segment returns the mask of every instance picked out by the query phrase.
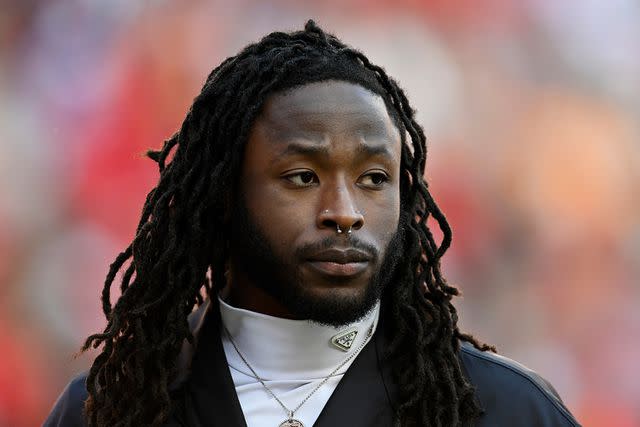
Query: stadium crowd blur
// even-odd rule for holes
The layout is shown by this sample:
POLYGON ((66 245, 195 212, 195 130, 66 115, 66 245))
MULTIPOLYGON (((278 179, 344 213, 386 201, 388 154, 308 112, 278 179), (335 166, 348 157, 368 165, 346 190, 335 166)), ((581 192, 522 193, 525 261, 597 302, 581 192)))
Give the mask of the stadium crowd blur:
POLYGON ((70 376, 88 367, 95 352, 74 358, 85 336, 104 327, 98 296, 109 264, 131 239, 146 193, 157 180, 157 169, 143 154, 147 148, 156 148, 177 129, 210 69, 249 42, 275 29, 299 29, 309 17, 366 53, 400 81, 417 109, 431 144, 426 174, 437 199, 452 224, 455 239, 444 266, 449 281, 462 289, 465 297, 458 302, 464 328, 550 379, 584 426, 640 426, 640 39, 640 4, 634 0, 492 0, 488 1, 404 0, 298 2, 294 1, 153 1, 0 1, 0 426, 39 426, 70 376))

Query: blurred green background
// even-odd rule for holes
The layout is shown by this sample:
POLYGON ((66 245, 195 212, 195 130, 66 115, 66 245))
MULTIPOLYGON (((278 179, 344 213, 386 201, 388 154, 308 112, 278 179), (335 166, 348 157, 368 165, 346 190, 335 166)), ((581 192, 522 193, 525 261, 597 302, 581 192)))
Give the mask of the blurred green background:
POLYGON ((142 155, 147 148, 158 148, 178 127, 209 71, 226 57, 270 31, 300 29, 308 17, 364 52, 382 66, 404 86, 430 141, 427 178, 454 231, 453 246, 445 257, 444 269, 449 281, 465 291, 459 303, 462 327, 549 378, 584 426, 640 426, 640 187, 640 3, 634 0, 488 0, 410 0, 250 1, 0 0, 0 426, 39 426, 70 376, 88 367, 95 353, 73 358, 85 336, 105 326, 98 298, 109 264, 132 238, 144 198, 157 179, 157 168, 142 155))

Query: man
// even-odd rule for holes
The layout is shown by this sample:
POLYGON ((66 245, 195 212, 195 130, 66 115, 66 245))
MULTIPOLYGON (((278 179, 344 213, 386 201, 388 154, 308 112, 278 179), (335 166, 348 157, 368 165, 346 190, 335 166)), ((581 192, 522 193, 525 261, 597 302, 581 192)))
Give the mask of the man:
POLYGON ((423 178, 426 152, 425 137, 403 92, 383 70, 309 21, 302 32, 270 34, 213 70, 179 130, 160 151, 148 153, 160 166, 160 182, 148 195, 133 243, 111 265, 101 298, 108 323, 105 332, 88 337, 84 348, 103 346, 90 371, 74 379, 61 396, 44 425, 147 426, 464 426, 577 426, 551 386, 528 369, 490 352, 492 348, 459 331, 452 299, 459 291, 448 285, 440 270, 440 260, 451 240, 450 228, 431 196, 423 178), (110 301, 110 285, 122 269, 121 296, 113 307, 110 301), (425 222, 432 215, 445 235, 439 247, 425 222))

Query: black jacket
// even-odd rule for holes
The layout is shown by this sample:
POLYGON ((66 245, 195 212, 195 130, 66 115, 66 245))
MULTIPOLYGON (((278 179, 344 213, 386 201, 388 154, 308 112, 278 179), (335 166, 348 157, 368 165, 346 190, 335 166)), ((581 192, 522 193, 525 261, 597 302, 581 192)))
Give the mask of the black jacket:
MULTIPOLYGON (((459 358, 467 376, 476 388, 476 395, 484 411, 476 427, 562 427, 579 426, 551 385, 533 371, 505 357, 480 351, 465 343, 461 347, 459 358)), ((166 425, 173 427, 246 426, 219 335, 217 304, 205 304, 189 318, 194 336, 209 338, 196 341, 195 348, 185 344, 179 362, 181 374, 171 387, 175 410, 166 425)), ((379 327, 372 341, 366 345, 345 374, 322 411, 314 426, 385 427, 392 426, 396 392, 389 368, 381 361, 385 339, 379 327)), ((65 426, 85 426, 82 416, 83 404, 87 397, 85 383, 87 374, 83 373, 71 381, 59 398, 45 423, 44 427, 65 426)))

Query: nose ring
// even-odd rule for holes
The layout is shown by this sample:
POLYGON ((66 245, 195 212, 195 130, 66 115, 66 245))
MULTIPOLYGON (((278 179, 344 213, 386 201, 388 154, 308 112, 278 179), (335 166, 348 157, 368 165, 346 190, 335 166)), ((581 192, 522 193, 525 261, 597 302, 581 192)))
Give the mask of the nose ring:
MULTIPOLYGON (((344 232, 337 223, 337 234, 342 234, 344 232)), ((347 229, 347 234, 351 234, 352 232, 352 227, 349 227, 348 231, 347 229)))

